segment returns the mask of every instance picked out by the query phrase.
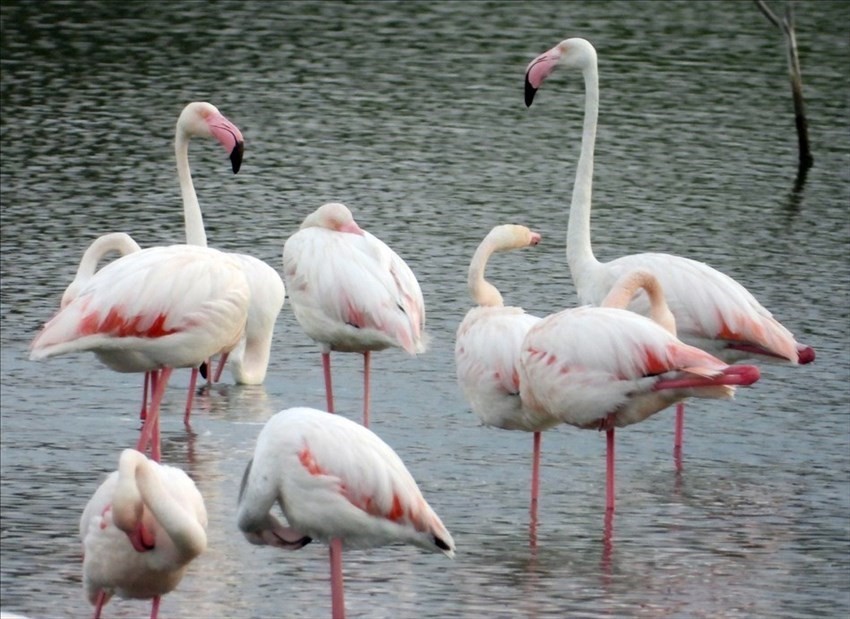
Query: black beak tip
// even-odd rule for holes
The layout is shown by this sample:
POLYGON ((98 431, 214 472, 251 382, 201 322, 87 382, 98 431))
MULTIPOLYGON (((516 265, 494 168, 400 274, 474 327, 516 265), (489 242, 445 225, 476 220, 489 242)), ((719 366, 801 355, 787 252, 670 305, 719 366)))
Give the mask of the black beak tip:
POLYGON ((241 166, 244 150, 244 143, 240 141, 234 147, 230 155, 230 159, 232 166, 233 173, 235 174, 239 172, 241 166))
POLYGON ((208 367, 206 362, 203 362, 199 367, 199 372, 204 380, 207 378, 208 371, 208 367))
POLYGON ((530 82, 526 74, 525 85, 525 103, 527 107, 530 107, 533 101, 535 95, 537 91, 537 88, 533 87, 530 82))

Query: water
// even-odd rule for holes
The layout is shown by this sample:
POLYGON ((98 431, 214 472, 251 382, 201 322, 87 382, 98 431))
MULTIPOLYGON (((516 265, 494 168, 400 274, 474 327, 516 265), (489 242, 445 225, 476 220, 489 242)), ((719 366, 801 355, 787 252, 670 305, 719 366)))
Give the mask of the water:
MULTIPOLYGON (((78 519, 103 474, 115 468, 120 450, 135 443, 141 377, 111 373, 87 354, 29 363, 27 344, 54 310, 86 244, 103 231, 128 231, 143 246, 181 241, 183 225, 173 161, 173 124, 186 101, 209 100, 240 126, 247 140, 243 170, 234 177, 220 148, 197 143, 190 156, 211 245, 256 255, 279 269, 282 244, 308 213, 327 200, 342 200, 352 208, 360 224, 393 246, 416 271, 425 293, 432 349, 417 359, 392 350, 374 356, 373 429, 399 452, 458 543, 455 561, 402 546, 349 553, 344 561, 350 617, 839 617, 850 613, 850 450, 848 321, 850 164, 849 4, 835 2, 797 3, 797 27, 815 165, 795 192, 796 144, 782 39, 751 3, 672 2, 637 5, 630 2, 212 3, 4 2, 2 8, 2 518, 2 606, 35 617, 85 616, 91 611, 82 594, 78 519), (479 427, 454 382, 453 332, 466 311, 465 269, 477 243, 495 223, 521 222, 544 234, 539 248, 493 259, 489 273, 509 301, 540 315, 577 303, 564 256, 566 214, 579 146, 583 90, 579 76, 561 69, 528 111, 522 103, 523 70, 532 57, 573 34, 590 38, 599 50, 602 96, 594 191, 593 241, 602 260, 637 251, 660 250, 701 259, 739 279, 819 356, 812 367, 764 366, 762 381, 732 402, 694 402, 686 420, 685 471, 673 471, 671 411, 619 433, 618 508, 611 545, 603 544, 604 440, 595 433, 562 427, 545 434, 538 550, 528 548, 527 510, 531 436, 479 427)), ((317 543, 293 554, 248 545, 235 528, 235 501, 241 474, 264 420, 286 406, 324 404, 319 355, 286 306, 279 318, 268 380, 259 388, 223 384, 201 391, 190 434, 179 420, 188 371, 175 372, 164 408, 164 460, 188 470, 204 495, 210 516, 210 546, 162 606, 163 617, 319 617, 329 615, 326 549, 317 543)), ((357 419, 361 394, 359 356, 334 357, 339 409, 357 419)), ((113 600, 106 617, 138 617, 148 612, 144 602, 113 600)))

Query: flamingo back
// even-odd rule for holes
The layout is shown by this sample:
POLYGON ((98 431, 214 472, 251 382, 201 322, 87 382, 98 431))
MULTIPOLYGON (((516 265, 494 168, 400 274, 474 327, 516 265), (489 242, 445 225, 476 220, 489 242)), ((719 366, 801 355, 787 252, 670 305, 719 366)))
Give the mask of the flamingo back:
MULTIPOLYGON (((646 269, 659 280, 670 309, 675 317, 678 335, 684 341, 715 354, 729 362, 748 357, 753 348, 762 349, 765 355, 784 359, 796 364, 798 359, 797 346, 793 334, 773 317, 744 286, 725 274, 701 262, 682 257, 659 253, 641 253, 622 257, 602 265, 602 277, 582 279, 582 283, 593 280, 577 288, 582 303, 600 304, 620 276, 636 269, 646 269)), ((648 316, 650 307, 646 294, 642 290, 628 307, 632 310, 648 316)))
POLYGON ((93 276, 77 297, 48 322, 32 343, 31 359, 41 359, 69 352, 88 350, 101 351, 131 349, 147 358, 151 369, 162 367, 194 367, 220 350, 229 350, 237 343, 244 328, 248 309, 249 289, 239 264, 222 252, 202 247, 177 245, 150 248, 125 256, 107 265, 93 276))
MULTIPOLYGON (((652 387, 663 376, 678 372, 685 372, 700 376, 717 376, 728 366, 724 362, 703 351, 685 344, 653 321, 633 312, 615 308, 601 308, 586 306, 562 311, 545 318, 531 329, 523 342, 519 365, 520 391, 524 405, 534 410, 573 425, 585 428, 594 427, 609 414, 621 412, 618 425, 638 421, 686 396, 676 392, 652 393, 652 387)), ((708 397, 717 397, 718 390, 713 388, 708 397)))
POLYGON ((411 354, 424 352, 426 346, 424 301, 420 287, 413 273, 400 257, 381 241, 369 233, 358 235, 309 226, 299 231, 286 241, 283 252, 284 275, 297 321, 311 338, 333 350, 353 352, 399 347, 411 354))

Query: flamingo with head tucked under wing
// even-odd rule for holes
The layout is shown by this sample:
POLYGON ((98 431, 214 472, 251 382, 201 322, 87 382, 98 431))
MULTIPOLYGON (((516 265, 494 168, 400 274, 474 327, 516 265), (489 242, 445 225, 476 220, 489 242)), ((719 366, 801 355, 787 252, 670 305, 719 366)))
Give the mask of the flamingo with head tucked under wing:
POLYGON ((348 208, 340 203, 326 203, 306 218, 297 232, 287 239, 283 249, 284 276, 295 316, 302 328, 321 348, 328 410, 334 412, 330 365, 330 351, 357 352, 364 354, 364 398, 363 413, 364 425, 368 426, 370 393, 369 380, 371 352, 397 346, 412 354, 423 353, 426 347, 424 299, 416 278, 406 263, 382 241, 359 227, 348 208))
MULTIPOLYGON (((785 361, 795 364, 812 362, 816 356, 812 347, 797 342, 791 332, 776 320, 746 288, 732 278, 701 262, 678 256, 660 253, 645 253, 628 255, 603 264, 596 259, 591 248, 590 221, 593 166, 599 104, 599 85, 596 50, 586 39, 570 37, 528 63, 525 76, 525 103, 530 106, 538 89, 557 66, 581 70, 585 84, 585 110, 581 147, 569 215, 567 238, 567 260, 581 303, 599 304, 620 276, 635 269, 647 269, 659 280, 682 339, 731 363, 746 358, 785 361)), ((628 308, 647 315, 650 306, 646 294, 638 294, 628 308)), ((680 453, 683 406, 678 407, 675 451, 680 453)))
POLYGON ((127 449, 121 453, 118 470, 111 473, 96 491, 85 507, 80 523, 80 535, 83 545, 83 581, 88 599, 95 607, 94 618, 98 619, 104 606, 114 594, 127 599, 152 599, 151 619, 156 619, 161 596, 175 589, 181 581, 190 562, 206 550, 207 516, 203 499, 193 481, 181 469, 156 463, 135 450, 127 449))

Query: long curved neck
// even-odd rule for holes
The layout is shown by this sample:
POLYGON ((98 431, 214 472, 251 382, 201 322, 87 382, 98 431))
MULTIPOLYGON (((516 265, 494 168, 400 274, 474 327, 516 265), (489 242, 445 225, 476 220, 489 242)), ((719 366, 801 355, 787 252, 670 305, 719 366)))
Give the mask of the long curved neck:
POLYGON ((468 273, 468 285, 471 296, 477 305, 497 307, 503 306, 503 299, 498 289, 484 278, 485 271, 488 260, 497 248, 490 239, 486 239, 478 247, 471 261, 468 273))
POLYGON ((101 259, 114 250, 123 256, 141 250, 140 246, 128 235, 124 233, 112 233, 97 237, 86 250, 82 258, 76 274, 76 279, 89 277, 94 274, 101 259))
POLYGON ((626 274, 618 280, 603 300, 601 306, 624 309, 628 307, 635 294, 639 289, 643 289, 649 298, 650 304, 649 318, 676 336, 676 327, 675 318, 668 306, 661 286, 657 278, 647 271, 638 270, 626 274))
POLYGON ((193 184, 189 164, 188 153, 189 139, 186 134, 178 129, 175 140, 175 152, 179 182, 182 196, 186 237, 186 243, 192 245, 207 246, 207 242, 201 209, 197 197, 193 184))
POLYGON ((583 69, 585 84, 585 109, 580 157, 577 165, 569 216, 567 238, 567 258, 571 273, 581 296, 581 289, 588 271, 599 265, 592 251, 590 232, 591 199, 594 156, 599 104, 599 89, 597 64, 595 60, 583 69))

